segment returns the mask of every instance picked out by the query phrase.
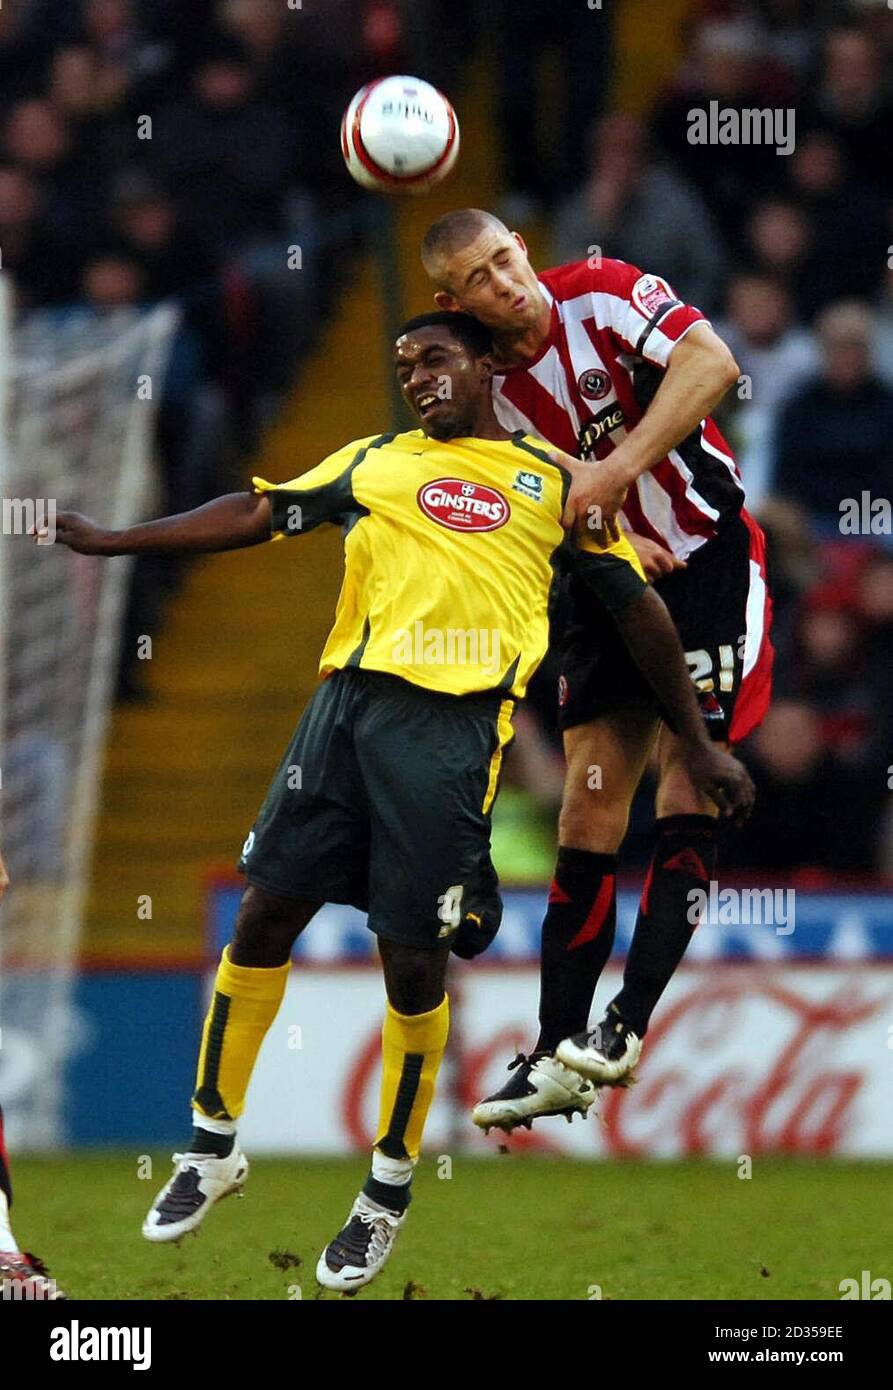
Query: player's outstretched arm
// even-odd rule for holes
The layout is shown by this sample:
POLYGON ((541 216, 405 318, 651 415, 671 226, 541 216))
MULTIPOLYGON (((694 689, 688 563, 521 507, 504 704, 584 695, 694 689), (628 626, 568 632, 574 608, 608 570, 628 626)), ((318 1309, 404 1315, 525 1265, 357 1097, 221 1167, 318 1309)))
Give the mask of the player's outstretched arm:
POLYGON ((657 696, 668 722, 686 746, 688 771, 695 786, 717 804, 721 814, 740 824, 749 816, 756 792, 747 770, 729 753, 712 743, 705 728, 676 628, 666 606, 654 589, 647 587, 637 597, 612 613, 632 657, 657 696))
POLYGON ((105 529, 78 513, 64 512, 57 514, 55 521, 55 540, 81 554, 110 556, 141 553, 192 553, 225 551, 255 545, 271 538, 273 516, 267 495, 243 492, 222 496, 191 511, 139 524, 121 530, 105 529))
MULTIPOLYGON (((630 486, 690 434, 715 407, 738 378, 739 368, 731 352, 707 323, 699 323, 674 347, 664 376, 652 401, 639 423, 631 430, 609 457, 588 473, 576 476, 567 501, 566 525, 577 517, 584 518, 589 508, 599 506, 606 517, 612 517, 622 506, 630 486)), ((564 455, 555 460, 567 466, 564 455)))

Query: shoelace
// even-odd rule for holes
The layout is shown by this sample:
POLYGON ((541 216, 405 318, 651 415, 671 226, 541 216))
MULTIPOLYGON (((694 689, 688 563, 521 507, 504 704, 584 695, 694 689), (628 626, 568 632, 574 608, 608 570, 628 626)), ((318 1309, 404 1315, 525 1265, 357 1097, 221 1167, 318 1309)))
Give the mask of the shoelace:
POLYGON ((530 1054, 518 1053, 512 1062, 508 1063, 507 1070, 511 1071, 522 1065, 527 1064, 535 1067, 540 1060, 549 1055, 547 1052, 537 1052, 530 1054))
POLYGON ((396 1215, 386 1211, 365 1210, 361 1208, 354 1214, 354 1219, 359 1219, 370 1231, 368 1243, 368 1249, 374 1259, 378 1259, 386 1249, 392 1238, 392 1234, 399 1228, 400 1218, 396 1215))
POLYGON ((181 1153, 172 1153, 172 1162, 177 1165, 180 1172, 185 1172, 193 1169, 204 1177, 203 1166, 205 1161, 211 1159, 219 1161, 218 1156, 211 1154, 204 1155, 181 1153))

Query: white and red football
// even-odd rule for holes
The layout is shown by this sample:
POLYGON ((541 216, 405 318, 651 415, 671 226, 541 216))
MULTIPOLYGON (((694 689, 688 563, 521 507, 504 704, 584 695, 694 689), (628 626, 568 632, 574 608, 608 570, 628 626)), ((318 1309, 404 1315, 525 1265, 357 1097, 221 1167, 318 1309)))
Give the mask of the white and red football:
POLYGON ((451 103, 440 91, 425 81, 408 76, 390 76, 373 81, 359 90, 351 100, 342 118, 341 135, 342 154, 350 174, 362 186, 376 191, 397 194, 423 194, 445 177, 454 166, 460 147, 459 125, 451 103))

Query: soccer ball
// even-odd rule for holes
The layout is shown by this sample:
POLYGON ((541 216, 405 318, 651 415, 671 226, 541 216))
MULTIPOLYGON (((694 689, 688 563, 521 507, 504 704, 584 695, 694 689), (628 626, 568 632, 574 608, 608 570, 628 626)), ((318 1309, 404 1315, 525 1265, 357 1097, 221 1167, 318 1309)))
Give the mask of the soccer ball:
POLYGON ((458 155, 460 143, 458 122, 451 104, 441 92, 425 81, 407 76, 391 76, 371 82, 357 92, 346 109, 341 124, 342 153, 349 172, 358 184, 375 191, 402 194, 423 194, 444 178, 452 168, 458 155))

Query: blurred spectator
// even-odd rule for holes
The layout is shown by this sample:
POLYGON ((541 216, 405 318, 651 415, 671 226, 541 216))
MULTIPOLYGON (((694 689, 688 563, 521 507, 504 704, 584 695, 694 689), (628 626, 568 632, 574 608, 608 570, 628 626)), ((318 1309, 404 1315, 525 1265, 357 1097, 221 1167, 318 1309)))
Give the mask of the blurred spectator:
POLYGON ((176 295, 208 293, 211 280, 216 271, 216 262, 198 236, 181 225, 182 220, 172 200, 152 177, 136 169, 121 175, 113 190, 111 204, 113 226, 122 243, 140 264, 145 276, 145 298, 153 301, 176 295))
POLYGON ((522 6, 511 0, 490 0, 485 10, 492 25, 492 50, 498 67, 499 107, 497 130, 502 137, 504 171, 508 192, 500 213, 510 222, 523 221, 535 214, 538 204, 546 204, 575 187, 584 173, 579 157, 581 133, 590 129, 605 100, 609 84, 613 21, 610 7, 595 9, 586 5, 556 6, 552 0, 526 0, 522 6), (559 68, 558 101, 543 102, 541 92, 542 60, 545 51, 557 52, 559 68))
POLYGON ((794 153, 787 162, 790 193, 808 218, 814 230, 809 275, 815 306, 823 306, 832 299, 873 294, 879 284, 886 262, 885 205, 877 189, 854 178, 846 166, 841 145, 830 132, 816 131, 799 140, 794 153))
POLYGON ((863 635, 852 604, 833 584, 819 585, 807 595, 794 630, 786 668, 778 673, 778 695, 790 694, 809 702, 820 718, 822 739, 842 758, 855 762, 865 755, 870 734, 870 693, 863 674, 864 654, 863 635))
POLYGON ((692 110, 709 112, 712 101, 721 109, 740 110, 779 105, 770 83, 760 30, 747 18, 703 22, 695 31, 693 64, 686 78, 659 106, 653 118, 653 132, 656 145, 703 195, 729 243, 734 242, 756 197, 780 185, 784 175, 785 158, 777 155, 774 146, 755 144, 692 144, 689 139, 692 110))
POLYGON ((761 33, 761 50, 779 70, 789 75, 798 88, 806 77, 814 62, 818 43, 811 0, 757 0, 755 8, 761 33))
POLYGON ((141 8, 129 0, 83 0, 81 12, 81 29, 83 37, 96 56, 104 87, 106 99, 120 99, 129 91, 135 94, 143 83, 160 76, 170 59, 170 51, 164 43, 149 37, 142 22, 141 8))
POLYGON ((819 580, 822 570, 819 545, 810 524, 809 516, 802 507, 789 500, 771 496, 764 500, 757 510, 757 517, 766 534, 767 548, 767 563, 773 598, 773 637, 779 658, 775 674, 781 671, 781 660, 790 648, 789 631, 801 596, 819 580))
POLYGON ((734 277, 728 286, 727 317, 716 322, 716 328, 738 361, 742 374, 740 390, 730 392, 724 403, 736 447, 750 507, 758 506, 767 489, 770 465, 770 436, 773 419, 781 401, 799 381, 819 367, 819 354, 812 334, 794 323, 791 297, 784 284, 768 274, 742 273, 734 277))
POLYGON ((827 36, 817 94, 804 114, 804 118, 832 132, 842 144, 848 169, 867 183, 893 194, 893 172, 889 153, 893 145, 893 111, 887 86, 888 74, 884 69, 878 47, 868 32, 854 26, 836 28, 827 36))
POLYGON ((726 870, 761 870, 771 875, 808 870, 827 878, 840 873, 867 875, 875 871, 879 852, 879 812, 884 791, 868 783, 863 774, 838 758, 825 746, 819 714, 805 701, 776 698, 763 724, 744 748, 744 756, 756 784, 756 803, 750 821, 723 846, 723 863, 726 870))
POLYGON ((786 286, 793 300, 797 317, 808 321, 823 302, 823 288, 815 250, 816 230, 805 211, 792 201, 781 197, 772 197, 757 202, 745 224, 745 236, 742 259, 751 270, 774 278, 786 286))
POLYGON ((137 306, 143 298, 144 288, 144 277, 135 259, 110 250, 94 255, 85 265, 81 281, 81 293, 83 299, 89 307, 99 312, 137 306))
POLYGON ((829 528, 839 529, 842 500, 859 497, 864 489, 874 497, 888 496, 890 483, 888 453, 893 431, 893 391, 875 375, 871 359, 874 325, 869 309, 857 301, 844 301, 825 310, 817 323, 824 362, 820 374, 804 382, 783 408, 778 421, 773 486, 779 494, 799 500, 829 528))
POLYGON ((232 255, 257 235, 268 235, 282 229, 284 190, 297 171, 295 149, 284 112, 258 94, 257 85, 245 48, 233 39, 210 39, 194 72, 188 97, 168 103, 159 110, 149 153, 168 182, 188 225, 221 255, 232 255))
POLYGON ((703 199, 666 163, 649 156, 647 131, 643 122, 630 115, 615 113, 601 119, 592 131, 588 179, 558 210, 553 234, 553 259, 555 264, 584 259, 597 247, 604 255, 625 260, 642 268, 659 271, 683 299, 709 311, 714 307, 719 291, 723 265, 721 239, 703 199))
POLYGON ((19 309, 25 310, 43 303, 70 297, 75 293, 78 265, 70 247, 58 238, 43 219, 41 195, 37 182, 25 168, 3 163, 0 167, 0 242, 4 269, 11 273, 19 309))
POLYGON ((43 189, 43 212, 57 239, 74 247, 83 245, 100 227, 107 184, 102 164, 85 161, 74 145, 69 126, 60 113, 47 99, 29 98, 14 104, 7 118, 3 134, 3 150, 6 158, 20 165, 38 179, 43 189))

